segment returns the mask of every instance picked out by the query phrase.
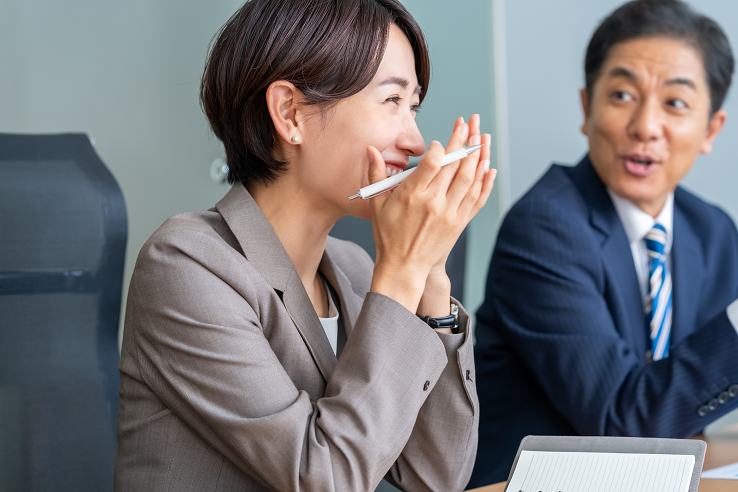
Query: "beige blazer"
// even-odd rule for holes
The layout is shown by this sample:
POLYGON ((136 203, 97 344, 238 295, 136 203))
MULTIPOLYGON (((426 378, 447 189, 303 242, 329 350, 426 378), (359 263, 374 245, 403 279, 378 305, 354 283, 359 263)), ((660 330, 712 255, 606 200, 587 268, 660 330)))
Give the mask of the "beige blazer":
POLYGON ((435 332, 399 303, 369 290, 374 263, 356 244, 329 238, 319 270, 339 295, 341 315, 348 339, 338 360, 290 259, 262 211, 242 185, 235 185, 213 210, 180 214, 167 220, 144 245, 138 257, 129 291, 120 366, 121 379, 115 483, 116 491, 372 491, 384 476, 402 490, 462 491, 470 476, 477 447, 478 412, 469 315, 462 309, 460 318, 465 334, 446 335, 435 332))

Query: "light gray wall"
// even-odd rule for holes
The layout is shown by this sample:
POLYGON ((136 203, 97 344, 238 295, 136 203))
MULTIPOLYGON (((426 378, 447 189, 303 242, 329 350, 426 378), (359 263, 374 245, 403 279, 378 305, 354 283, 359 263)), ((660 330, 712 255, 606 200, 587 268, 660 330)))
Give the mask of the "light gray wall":
POLYGON ((20 0, 1 0, 0 5, 0 132, 37 133, 86 132, 95 139, 98 153, 119 182, 126 200, 129 224, 124 293, 138 252, 145 241, 169 216, 187 210, 210 208, 228 190, 225 186, 212 183, 209 177, 209 165, 221 152, 220 143, 210 135, 206 121, 198 105, 198 84, 210 39, 241 2, 235 0, 213 2, 128 0, 124 2, 105 0, 39 0, 31 2, 20 0))
MULTIPOLYGON (((507 79, 509 114, 510 180, 513 203, 537 180, 553 161, 574 164, 587 152, 586 140, 579 130, 582 120, 578 91, 584 85, 583 62, 589 38, 601 20, 623 2, 618 0, 562 0, 555 2, 547 0, 506 0, 507 79)), ((735 86, 725 105, 729 115, 725 129, 716 142, 713 153, 699 159, 684 181, 686 187, 709 201, 720 205, 734 217, 738 218, 738 192, 738 97, 735 86)), ((734 51, 738 51, 738 3, 733 0, 693 0, 693 7, 717 20, 730 38, 734 51)), ((738 422, 738 411, 712 427, 712 429, 733 421, 738 422)))

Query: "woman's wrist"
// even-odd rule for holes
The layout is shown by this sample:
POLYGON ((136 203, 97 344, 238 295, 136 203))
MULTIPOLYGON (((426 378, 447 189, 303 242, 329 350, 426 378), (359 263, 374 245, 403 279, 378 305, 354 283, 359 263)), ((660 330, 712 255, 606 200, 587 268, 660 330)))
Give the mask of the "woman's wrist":
POLYGON ((390 298, 401 304, 412 312, 417 312, 418 306, 425 288, 425 277, 422 272, 414 271, 409 268, 399 268, 387 265, 377 263, 375 266, 370 290, 390 298))
POLYGON ((430 272, 426 280, 423 293, 418 305, 417 314, 421 316, 429 316, 435 318, 449 316, 450 310, 451 283, 446 273, 445 268, 430 272))

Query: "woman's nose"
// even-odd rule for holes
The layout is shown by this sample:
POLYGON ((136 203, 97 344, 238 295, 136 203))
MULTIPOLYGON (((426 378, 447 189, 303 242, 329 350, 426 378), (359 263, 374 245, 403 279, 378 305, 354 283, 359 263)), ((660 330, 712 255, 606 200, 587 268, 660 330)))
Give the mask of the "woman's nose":
POLYGON ((411 156, 419 156, 424 154, 426 149, 425 143, 414 119, 414 118, 408 120, 402 132, 397 139, 397 147, 411 156))

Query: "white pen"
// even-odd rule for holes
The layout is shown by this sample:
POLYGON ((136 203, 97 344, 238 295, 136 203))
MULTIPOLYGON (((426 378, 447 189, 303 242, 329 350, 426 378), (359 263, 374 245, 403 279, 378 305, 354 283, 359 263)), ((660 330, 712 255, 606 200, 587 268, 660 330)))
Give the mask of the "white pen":
MULTIPOLYGON (((402 172, 378 182, 360 189, 357 194, 349 197, 349 201, 360 197, 365 200, 394 189, 396 187, 413 172, 417 169, 415 168, 402 172)), ((478 145, 468 146, 445 155, 442 160, 441 166, 445 166, 451 163, 461 159, 481 148, 483 144, 478 145)))

